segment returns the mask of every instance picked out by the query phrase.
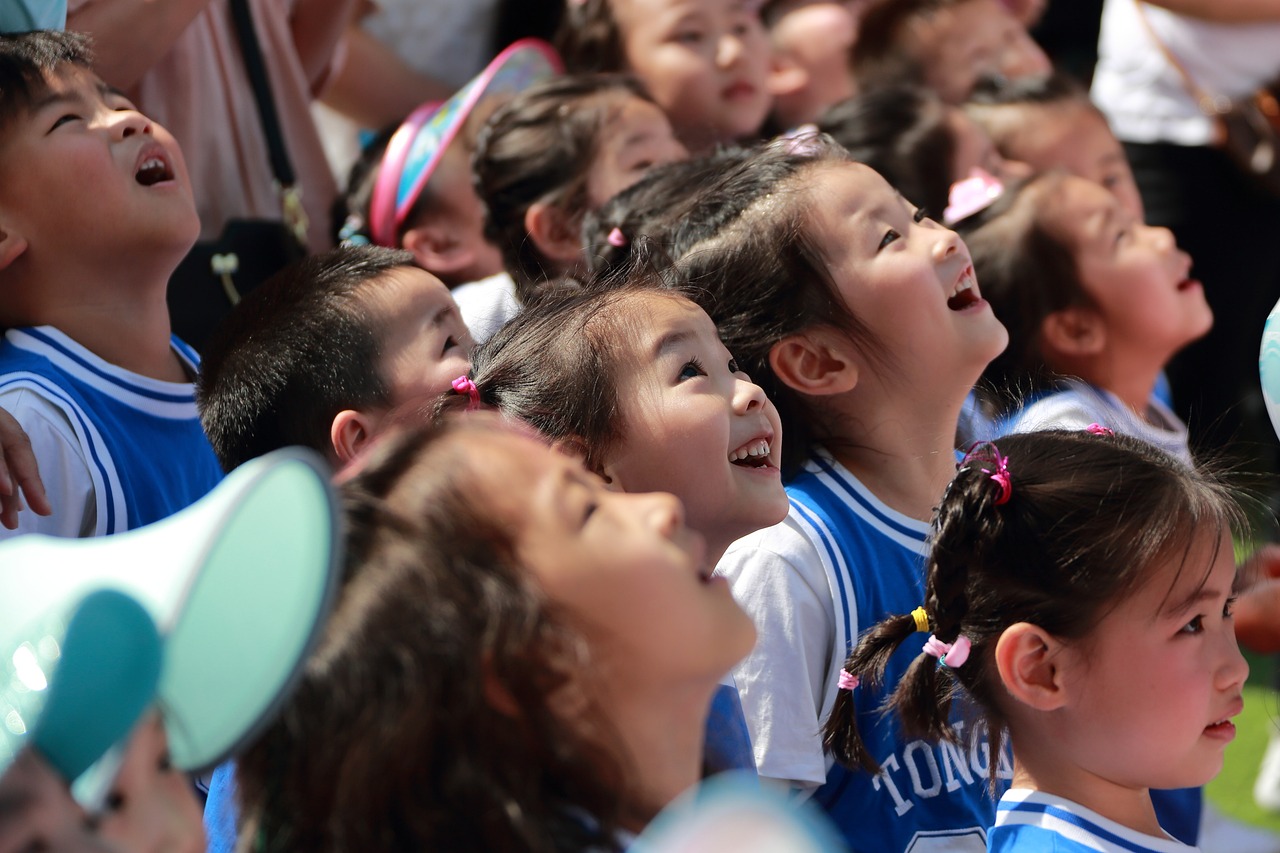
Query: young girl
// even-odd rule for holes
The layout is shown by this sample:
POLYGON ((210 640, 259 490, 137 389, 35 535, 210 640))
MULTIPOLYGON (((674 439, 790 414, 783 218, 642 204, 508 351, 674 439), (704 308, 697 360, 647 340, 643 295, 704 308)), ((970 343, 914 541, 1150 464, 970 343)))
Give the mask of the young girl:
MULTIPOLYGON (((757 623, 761 637, 754 651, 735 671, 761 776, 813 797, 832 814, 854 850, 903 851, 924 836, 953 849, 978 848, 995 809, 980 780, 938 777, 944 755, 902 735, 890 720, 875 731, 884 770, 879 776, 829 766, 818 731, 835 698, 840 664, 862 627, 921 598, 928 518, 954 469, 953 440, 961 406, 983 368, 1005 345, 1006 333, 978 292, 967 250, 956 234, 923 217, 870 168, 853 162, 830 139, 816 138, 801 146, 779 141, 729 167, 680 212, 679 226, 649 234, 680 257, 677 265, 716 324, 727 347, 776 403, 787 439, 782 458, 792 509, 783 523, 733 543, 716 569, 757 623)), ((874 708, 880 691, 865 691, 861 701, 874 708)), ((974 762, 987 753, 975 742, 974 762)))
POLYGON ((769 111, 768 75, 771 52, 756 0, 581 0, 569 3, 556 44, 570 73, 629 72, 637 77, 667 115, 679 139, 693 153, 706 153, 720 144, 757 137, 769 111))
POLYGON ((497 110, 480 133, 473 161, 476 188, 485 206, 485 237, 500 249, 520 302, 528 302, 541 284, 560 275, 581 273, 584 259, 580 234, 583 216, 640 178, 652 167, 687 158, 687 152, 674 136, 668 119, 632 77, 610 73, 559 77, 530 88, 497 110))
POLYGON ((1102 185, 1115 195, 1124 208, 1141 221, 1144 217, 1143 202, 1123 146, 1111 130, 1106 118, 1090 101, 1087 93, 1074 79, 1063 73, 1056 73, 1046 78, 1029 78, 980 89, 964 109, 989 135, 1003 156, 1025 163, 1038 172, 1059 168, 1102 185))
POLYGON ((1009 329, 1010 345, 986 372, 987 385, 999 395, 999 413, 1009 419, 1006 429, 1023 430, 1044 426, 1082 428, 1094 422, 1146 440, 1190 462, 1186 425, 1153 393, 1162 369, 1177 351, 1208 332, 1214 320, 1199 283, 1190 277, 1191 258, 1178 248, 1168 229, 1146 226, 1102 186, 1071 175, 1049 173, 1012 190, 976 218, 975 227, 967 236, 977 273, 997 315, 1009 329))
POLYGON ((1248 666, 1238 651, 1232 624, 1234 565, 1231 534, 1239 529, 1241 516, 1225 487, 1211 476, 1128 436, 1082 431, 1019 434, 977 447, 966 456, 938 508, 924 594, 917 609, 895 612, 866 632, 844 664, 839 698, 823 733, 837 760, 875 772, 885 761, 864 739, 870 724, 859 695, 869 684, 890 683, 889 703, 906 732, 943 743, 950 769, 967 770, 957 746, 948 743, 950 708, 958 687, 975 700, 993 749, 1008 736, 1014 754, 1014 787, 1003 794, 987 850, 1191 851, 1160 827, 1149 789, 1202 785, 1221 769, 1225 747, 1233 738, 1248 666))
MULTIPOLYGON (((686 524, 706 539, 708 564, 713 566, 733 540, 785 518, 788 507, 779 472, 782 438, 777 412, 761 390, 742 373, 719 339, 709 316, 675 289, 658 289, 652 277, 635 279, 619 291, 546 297, 525 309, 476 353, 471 383, 457 384, 445 407, 485 403, 526 422, 554 442, 582 455, 586 465, 613 487, 626 492, 671 492, 686 505, 686 524), (594 377, 584 386, 581 376, 594 377)), ((706 729, 705 769, 707 773, 755 767, 737 688, 730 683, 718 688, 706 729)))
POLYGON ((343 487, 349 524, 347 588, 283 718, 240 762, 245 850, 612 850, 621 848, 659 809, 698 778, 703 723, 716 682, 751 647, 755 631, 724 585, 711 579, 702 538, 687 528, 681 503, 670 495, 618 493, 572 458, 479 412, 440 427, 405 432, 384 442, 343 487))

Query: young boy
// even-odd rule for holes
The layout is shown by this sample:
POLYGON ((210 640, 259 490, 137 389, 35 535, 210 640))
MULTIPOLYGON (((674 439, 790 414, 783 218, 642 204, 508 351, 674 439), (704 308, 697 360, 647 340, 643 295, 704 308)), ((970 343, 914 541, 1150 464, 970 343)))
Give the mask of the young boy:
POLYGON ((22 513, 16 531, 72 536, 106 535, 157 521, 194 502, 217 483, 221 474, 198 420, 194 402, 195 354, 171 335, 165 297, 168 277, 198 236, 199 225, 182 154, 173 138, 92 73, 86 40, 76 34, 42 31, 0 36, 0 328, 7 328, 0 350, 0 405, 16 418, 30 438, 54 513, 48 517, 22 513))
POLYGON ((205 428, 225 471, 282 446, 301 445, 317 450, 339 466, 353 458, 376 430, 383 416, 402 403, 438 395, 469 370, 472 339, 444 283, 418 267, 410 252, 369 246, 343 248, 306 259, 274 276, 237 305, 205 351, 197 395, 205 428))

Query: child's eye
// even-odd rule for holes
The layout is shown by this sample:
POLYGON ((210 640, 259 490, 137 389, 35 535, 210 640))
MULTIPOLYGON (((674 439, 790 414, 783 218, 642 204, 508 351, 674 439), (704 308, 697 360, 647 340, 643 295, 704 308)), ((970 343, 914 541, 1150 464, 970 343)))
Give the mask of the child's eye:
POLYGON ((672 36, 674 41, 681 44, 693 46, 700 44, 704 41, 704 35, 702 31, 690 29, 679 31, 672 36))
POLYGON ((739 373, 743 372, 735 358, 734 360, 732 357, 728 362, 728 368, 731 373, 739 373))
POLYGON ((698 359, 694 358, 688 361, 682 366, 678 376, 678 380, 682 381, 706 375, 706 372, 701 362, 698 359))
POLYGON ((1234 607, 1237 601, 1237 596, 1231 596, 1225 602, 1223 610, 1223 617, 1226 619, 1230 619, 1233 617, 1234 607))
POLYGON ((455 348, 460 344, 451 336, 446 338, 441 354, 442 355, 450 350, 450 349, 455 348))
POLYGON ((882 250, 898 239, 902 236, 899 232, 893 229, 889 229, 883 237, 878 247, 878 250, 882 250))
POLYGON ((79 116, 75 114, 67 114, 58 118, 51 127, 51 130, 55 130, 64 124, 73 121, 79 120, 79 116))
POLYGON ((1204 628, 1204 619, 1203 615, 1198 615, 1187 623, 1180 629, 1180 633, 1189 634, 1198 634, 1203 632, 1204 628))
POLYGON ((930 214, 926 208, 920 207, 922 208, 917 208, 913 215, 913 222, 918 223, 931 218, 930 214))

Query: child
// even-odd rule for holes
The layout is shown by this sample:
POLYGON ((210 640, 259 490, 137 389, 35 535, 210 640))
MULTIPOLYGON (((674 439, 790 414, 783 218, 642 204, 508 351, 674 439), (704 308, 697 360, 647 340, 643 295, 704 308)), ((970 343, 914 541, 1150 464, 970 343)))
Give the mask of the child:
POLYGON ((1045 78, 1030 78, 979 89, 964 110, 990 135, 1003 156, 1026 163, 1038 172, 1059 168, 1103 186, 1113 193, 1127 211, 1139 220, 1144 220, 1143 202, 1123 147, 1111 130, 1104 115, 1091 103, 1086 92, 1071 78, 1062 73, 1045 78))
MULTIPOLYGON (((687 158, 687 152, 674 136, 667 118, 633 78, 610 73, 558 77, 530 88, 496 110, 480 134, 473 162, 476 187, 485 207, 485 237, 500 249, 520 303, 528 303, 541 284, 562 274, 581 274, 584 263, 580 232, 584 213, 595 209, 641 177, 651 167, 687 158)), ((485 340, 497 324, 487 324, 478 339, 485 340)))
POLYGON ((769 46, 755 0, 584 0, 569 4, 557 38, 557 46, 570 73, 628 72, 636 76, 667 115, 678 138, 691 153, 707 153, 718 145, 757 138, 772 103, 768 92, 769 46))
POLYGON ((0 286, 6 294, 0 305, 0 328, 8 328, 0 348, 0 403, 29 434, 53 511, 49 517, 23 513, 16 530, 68 536, 113 534, 163 518, 200 498, 222 475, 198 421, 194 401, 195 353, 171 335, 165 297, 169 276, 198 236, 199 224, 181 151, 169 133, 144 116, 92 72, 86 40, 74 34, 42 31, 0 36, 0 286))
POLYGON ((863 18, 859 37, 853 52, 853 72, 861 91, 869 91, 887 83, 907 81, 925 84, 949 104, 961 105, 980 83, 993 80, 1011 80, 1050 74, 1052 63, 1019 22, 999 0, 893 0, 872 5, 863 18))
POLYGON ((994 310, 1009 329, 1010 347, 989 366, 985 382, 1000 395, 999 412, 1010 419, 1007 429, 1024 430, 1046 425, 1081 429, 1093 422, 1152 442, 1170 454, 1190 462, 1186 425, 1153 393, 1162 369, 1177 351, 1208 332, 1214 320, 1199 283, 1190 277, 1191 258, 1179 249, 1168 229, 1146 226, 1102 186, 1071 175, 1049 173, 1012 190, 976 218, 975 227, 967 236, 977 272, 994 310))
POLYGON ((250 459, 289 445, 305 445, 325 455, 335 465, 346 463, 362 449, 386 413, 408 400, 440 393, 469 368, 472 340, 448 291, 440 280, 416 266, 411 253, 370 246, 344 248, 308 258, 277 275, 250 294, 234 309, 207 348, 199 381, 198 398, 203 425, 224 468, 229 471, 250 459))
MULTIPOLYGON (((952 443, 962 403, 984 367, 1005 346, 1006 334, 979 293, 966 248, 955 234, 924 218, 873 171, 854 162, 828 138, 817 136, 798 149, 788 141, 777 142, 725 169, 719 179, 699 188, 697 200, 679 213, 679 229, 650 231, 648 236, 677 253, 679 267, 741 365, 777 404, 787 442, 781 457, 792 507, 785 522, 734 542, 716 568, 758 625, 761 641, 735 673, 761 776, 814 798, 832 815, 853 849, 903 852, 920 832, 946 837, 956 850, 979 844, 995 810, 980 781, 932 785, 942 755, 904 737, 888 722, 875 733, 887 769, 880 776, 829 768, 818 731, 834 700, 840 663, 861 627, 921 597, 928 517, 954 469, 952 443)), ((877 702, 875 692, 865 692, 868 708, 877 702)))
MULTIPOLYGON (((664 287, 637 279, 605 292, 577 292, 545 297, 503 328, 476 353, 472 374, 475 399, 529 424, 550 440, 580 454, 586 467, 623 492, 670 491, 685 504, 686 525, 706 539, 708 562, 714 564, 733 541, 751 532, 780 522, 788 509, 779 474, 783 439, 776 409, 742 371, 721 342, 708 315, 678 290, 664 287), (588 387, 574 377, 594 376, 588 387)), ((454 386, 445 399, 445 409, 472 404, 470 386, 454 386)))
POLYGON ((931 90, 906 84, 885 86, 835 105, 818 121, 818 129, 829 134, 849 151, 852 158, 874 168, 909 200, 942 218, 948 209, 952 186, 982 172, 1004 182, 1031 175, 1028 165, 1003 158, 984 131, 959 108, 944 104, 931 90))
POLYGON ((854 95, 857 90, 850 67, 851 53, 858 34, 859 20, 869 0, 771 0, 762 7, 762 18, 769 34, 772 56, 769 78, 769 90, 773 97, 771 123, 779 129, 790 130, 815 121, 830 107, 854 95))
POLYGON ((905 730, 923 738, 944 740, 943 751, 955 756, 957 746, 946 744, 951 696, 961 687, 976 703, 993 747, 1008 737, 1014 756, 1014 787, 1003 794, 987 850, 1043 850, 1191 851, 1160 827, 1149 789, 1204 784, 1221 770, 1225 746, 1233 739, 1248 667, 1238 650, 1232 626, 1234 564, 1231 538, 1242 518, 1228 491, 1210 475, 1129 437, 1080 431, 1035 433, 1002 438, 999 447, 981 444, 967 455, 937 510, 925 591, 916 610, 892 613, 864 635, 843 666, 844 683, 824 735, 838 760, 873 771, 883 762, 863 741, 862 685, 892 683, 889 703, 905 730), (911 640, 931 631, 922 653, 911 640))
POLYGON ((343 486, 349 523, 348 583, 324 637, 282 719, 243 758, 237 770, 244 806, 243 834, 260 850, 618 850, 671 798, 697 781, 703 722, 717 681, 752 646, 754 630, 723 584, 711 579, 702 538, 685 527, 680 502, 669 495, 617 493, 568 456, 475 412, 441 428, 406 432, 375 448, 359 472, 343 486))

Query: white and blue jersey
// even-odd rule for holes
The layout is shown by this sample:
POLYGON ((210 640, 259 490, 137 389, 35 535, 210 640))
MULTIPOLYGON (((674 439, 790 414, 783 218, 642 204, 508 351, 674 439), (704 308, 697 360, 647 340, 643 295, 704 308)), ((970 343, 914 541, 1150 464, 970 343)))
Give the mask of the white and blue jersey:
MULTIPOLYGON (((882 853, 986 850, 986 830, 994 820, 995 806, 988 780, 992 760, 984 732, 969 731, 958 707, 954 718, 960 745, 903 739, 896 717, 880 713, 881 703, 919 653, 926 634, 910 639, 891 657, 882 689, 854 691, 860 735, 882 768, 878 775, 844 769, 822 754, 820 730, 834 702, 840 669, 858 634, 890 615, 909 613, 924 601, 924 562, 928 552, 929 525, 888 508, 832 458, 819 455, 787 487, 792 509, 786 522, 733 544, 716 571, 730 579, 735 596, 756 620, 761 635, 755 651, 735 672, 762 777, 789 781, 798 789, 817 785, 811 796, 834 820, 852 850, 882 853)), ((1006 752, 997 758, 998 776, 1008 778, 1012 773, 1006 752)))
MULTIPOLYGON (((135 374, 106 362, 52 327, 9 329, 0 345, 0 398, 29 433, 55 510, 84 517, 83 524, 72 518, 58 531, 68 535, 105 535, 139 527, 169 516, 200 499, 222 479, 222 471, 200 424, 191 383, 164 382, 135 374), (77 493, 83 509, 61 506, 55 495, 77 493), (79 470, 59 470, 67 459, 79 470), (56 447, 46 456, 40 451, 56 447)), ((172 346, 194 375, 199 359, 193 351, 175 337, 172 346)))
POLYGON ((993 853, 1071 853, 1078 850, 1087 853, 1195 853, 1199 848, 1189 846, 1169 836, 1157 837, 1138 832, 1108 819, 1074 802, 1042 792, 1023 789, 1010 789, 1000 800, 994 826, 990 833, 988 848, 993 853))

